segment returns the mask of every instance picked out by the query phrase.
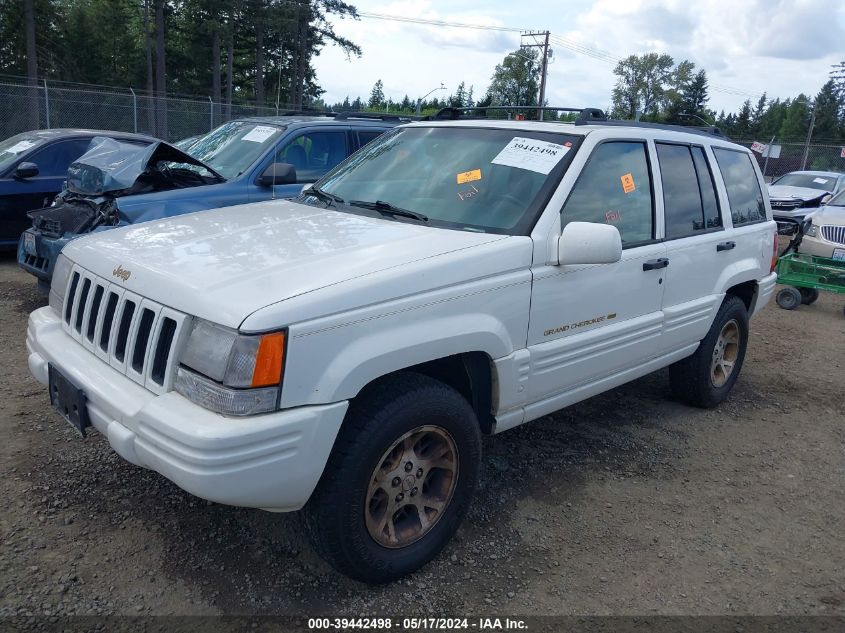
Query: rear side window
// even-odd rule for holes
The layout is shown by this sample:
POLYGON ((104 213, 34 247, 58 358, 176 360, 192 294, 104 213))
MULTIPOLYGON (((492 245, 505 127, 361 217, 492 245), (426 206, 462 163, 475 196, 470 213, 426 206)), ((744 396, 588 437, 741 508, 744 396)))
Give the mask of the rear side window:
POLYGON ((656 143, 657 151, 662 177, 667 240, 689 236, 698 232, 718 228, 721 224, 713 183, 702 148, 662 143, 656 143))
POLYGON ((710 168, 702 147, 692 147, 691 151, 695 165, 703 207, 705 226, 708 229, 723 227, 715 186, 710 168))
POLYGON ((714 153, 726 186, 734 227, 752 223, 766 221, 765 207, 762 194, 755 171, 752 166, 750 157, 747 153, 721 148, 713 148, 714 153))
POLYGON ((623 245, 630 245, 651 240, 653 236, 653 204, 651 182, 645 145, 641 142, 615 141, 601 144, 594 151, 578 179, 562 211, 561 226, 576 221, 612 224, 619 229, 623 245))

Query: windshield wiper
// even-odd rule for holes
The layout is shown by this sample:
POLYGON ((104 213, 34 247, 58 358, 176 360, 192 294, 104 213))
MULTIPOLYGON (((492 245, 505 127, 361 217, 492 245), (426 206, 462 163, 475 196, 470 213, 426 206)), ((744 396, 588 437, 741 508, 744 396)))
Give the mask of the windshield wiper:
POLYGON ((337 203, 344 203, 343 198, 324 191, 316 186, 312 186, 311 188, 303 192, 304 196, 312 195, 330 205, 337 203))
POLYGON ((398 207, 389 203, 379 200, 373 202, 356 200, 348 203, 351 206, 356 206, 377 211, 384 215, 396 216, 409 218, 425 222, 429 221, 428 217, 420 213, 398 207))

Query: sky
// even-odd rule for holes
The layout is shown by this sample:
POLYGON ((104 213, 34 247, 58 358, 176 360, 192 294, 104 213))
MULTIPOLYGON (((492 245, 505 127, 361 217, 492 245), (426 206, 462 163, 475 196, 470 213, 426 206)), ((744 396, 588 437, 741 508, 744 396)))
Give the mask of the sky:
MULTIPOLYGON (((770 98, 796 97, 800 92, 814 97, 828 78, 832 65, 845 60, 845 0, 528 0, 396 0, 349 0, 360 12, 540 31, 548 29, 556 40, 548 73, 547 98, 549 105, 565 107, 610 107, 614 60, 648 52, 669 53, 677 62, 687 58, 706 71, 710 84, 710 109, 736 112, 747 98, 754 102, 765 91, 770 98)), ((496 64, 520 45, 520 33, 414 24, 363 17, 358 20, 332 19, 336 31, 362 47, 362 56, 348 58, 339 48, 327 46, 315 60, 318 83, 327 91, 322 97, 330 104, 358 96, 367 99, 376 80, 383 80, 385 95, 398 101, 406 94, 414 101, 442 83, 447 87, 432 94, 444 97, 453 93, 461 81, 473 86, 476 100, 485 92, 496 64)))

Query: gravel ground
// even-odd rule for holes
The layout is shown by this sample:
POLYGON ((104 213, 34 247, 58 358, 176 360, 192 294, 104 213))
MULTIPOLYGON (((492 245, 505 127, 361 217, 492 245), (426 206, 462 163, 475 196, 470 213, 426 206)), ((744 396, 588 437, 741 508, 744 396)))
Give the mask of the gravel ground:
POLYGON ((507 613, 512 614, 755 614, 845 614, 845 403, 845 322, 842 297, 823 295, 815 305, 786 313, 772 304, 752 323, 752 338, 743 374, 730 399, 714 411, 695 410, 671 400, 666 372, 660 372, 500 436, 486 439, 482 484, 467 521, 440 558, 406 580, 384 587, 369 587, 337 575, 308 548, 296 514, 273 514, 212 504, 188 495, 160 476, 122 461, 96 432, 84 441, 50 409, 47 393, 28 373, 24 344, 27 313, 44 303, 31 279, 8 256, 0 259, 0 430, 4 436, 0 448, 0 616, 84 614, 229 614, 342 615, 507 613))

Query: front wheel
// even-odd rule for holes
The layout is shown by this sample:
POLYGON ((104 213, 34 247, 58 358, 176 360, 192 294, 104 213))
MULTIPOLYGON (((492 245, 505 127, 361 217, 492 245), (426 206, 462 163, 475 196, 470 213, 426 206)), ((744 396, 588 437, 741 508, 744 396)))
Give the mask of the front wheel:
POLYGON ((747 348, 748 334, 748 314, 744 302, 735 296, 728 296, 722 304, 707 335, 702 341, 694 354, 670 366, 670 379, 673 392, 683 400, 693 405, 705 408, 712 408, 722 402, 728 395, 736 381, 741 370, 747 348))
POLYGON ((479 424, 469 403, 454 389, 427 376, 401 372, 367 388, 353 401, 321 480, 304 510, 305 528, 318 553, 337 570, 353 578, 371 583, 383 583, 399 578, 421 567, 437 555, 451 538, 467 511, 478 481, 481 454, 479 424))

